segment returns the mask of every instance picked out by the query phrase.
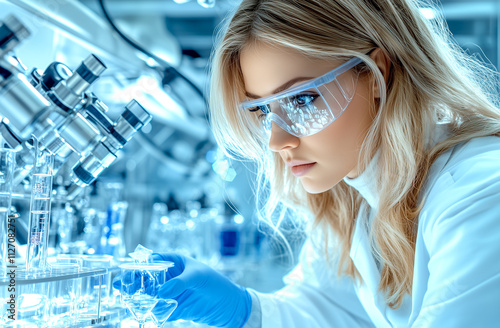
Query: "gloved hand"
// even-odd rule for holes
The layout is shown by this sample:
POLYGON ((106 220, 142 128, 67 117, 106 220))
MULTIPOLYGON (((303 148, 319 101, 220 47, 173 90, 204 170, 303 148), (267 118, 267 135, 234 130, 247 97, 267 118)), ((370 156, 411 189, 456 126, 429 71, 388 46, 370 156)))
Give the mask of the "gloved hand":
POLYGON ((179 303, 177 308, 167 321, 172 321, 180 319, 189 320, 199 323, 203 323, 217 327, 240 328, 245 324, 250 314, 252 303, 250 294, 246 289, 235 284, 227 278, 206 265, 191 258, 175 254, 161 254, 153 253, 153 260, 172 261, 175 265, 167 271, 168 280, 160 289, 158 293, 159 297, 165 299, 175 299, 179 303))

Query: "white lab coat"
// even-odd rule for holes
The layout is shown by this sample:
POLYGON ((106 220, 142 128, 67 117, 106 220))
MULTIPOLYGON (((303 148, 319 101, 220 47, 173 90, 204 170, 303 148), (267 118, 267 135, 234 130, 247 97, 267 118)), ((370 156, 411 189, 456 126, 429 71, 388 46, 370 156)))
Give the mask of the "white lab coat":
MULTIPOLYGON (((358 190, 368 203, 365 209, 360 211, 352 241, 350 256, 363 280, 362 284, 354 283, 349 277, 337 278, 335 264, 327 262, 322 243, 317 235, 309 238, 303 247, 297 267, 285 279, 286 286, 276 293, 266 294, 251 291, 254 301, 251 319, 245 327, 282 328, 337 327, 341 328, 370 327, 434 327, 439 328, 500 327, 500 137, 481 137, 456 146, 440 156, 432 166, 425 188, 427 199, 419 217, 414 270, 412 296, 406 295, 401 307, 395 310, 387 306, 382 293, 378 291, 380 273, 369 245, 367 228, 370 223, 372 209, 378 205, 377 189, 373 179, 375 159, 358 178, 344 180, 358 190), (259 323, 254 322, 260 315, 259 323)), ((331 242, 330 248, 333 253, 336 246, 331 242)))

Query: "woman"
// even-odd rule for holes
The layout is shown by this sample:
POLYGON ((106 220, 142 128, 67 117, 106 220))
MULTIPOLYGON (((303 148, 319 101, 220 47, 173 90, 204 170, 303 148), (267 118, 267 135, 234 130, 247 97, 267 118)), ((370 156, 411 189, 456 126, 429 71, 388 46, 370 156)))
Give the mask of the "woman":
POLYGON ((155 258, 175 261, 177 265, 171 279, 160 291, 161 297, 178 299, 179 306, 170 319, 188 319, 221 327, 495 327, 500 321, 500 112, 488 97, 494 79, 488 79, 488 70, 465 56, 448 40, 440 18, 430 22, 422 16, 415 0, 244 0, 231 19, 213 58, 211 114, 213 129, 220 146, 229 154, 256 160, 269 195, 265 212, 269 216, 279 204, 308 210, 314 219, 298 265, 286 278, 286 286, 274 294, 263 294, 237 286, 208 267, 193 260, 170 254, 156 254, 155 258))

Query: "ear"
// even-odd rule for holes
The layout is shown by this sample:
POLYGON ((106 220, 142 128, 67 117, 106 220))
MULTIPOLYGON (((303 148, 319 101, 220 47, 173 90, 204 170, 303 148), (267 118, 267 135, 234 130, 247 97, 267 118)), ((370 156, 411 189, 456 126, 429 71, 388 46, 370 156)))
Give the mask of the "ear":
MULTIPOLYGON (((377 48, 371 52, 370 56, 374 61, 382 74, 384 78, 386 86, 388 82, 390 74, 391 66, 391 62, 388 55, 380 48, 377 48)), ((378 83, 374 83, 374 94, 375 98, 380 98, 380 89, 378 83)))

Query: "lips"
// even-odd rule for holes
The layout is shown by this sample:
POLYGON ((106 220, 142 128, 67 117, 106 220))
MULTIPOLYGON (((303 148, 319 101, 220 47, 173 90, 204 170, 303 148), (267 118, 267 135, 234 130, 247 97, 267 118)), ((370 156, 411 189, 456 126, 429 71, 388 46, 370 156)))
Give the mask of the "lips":
POLYGON ((296 161, 290 161, 286 162, 287 166, 291 166, 291 171, 294 176, 298 177, 302 176, 306 174, 313 168, 316 163, 316 162, 296 161))

